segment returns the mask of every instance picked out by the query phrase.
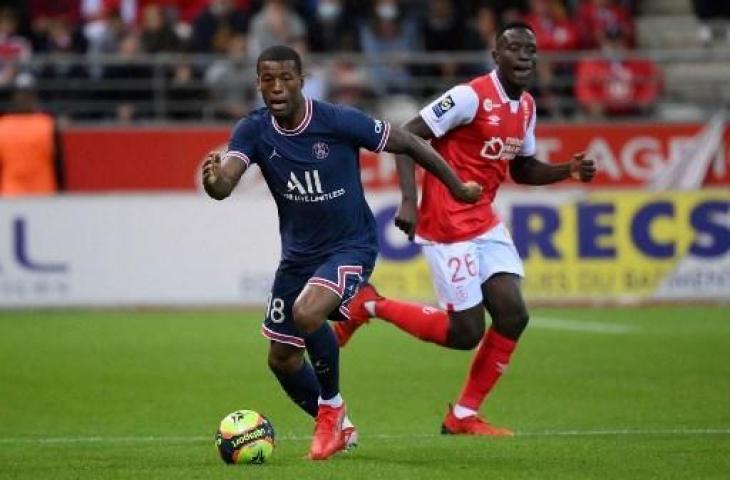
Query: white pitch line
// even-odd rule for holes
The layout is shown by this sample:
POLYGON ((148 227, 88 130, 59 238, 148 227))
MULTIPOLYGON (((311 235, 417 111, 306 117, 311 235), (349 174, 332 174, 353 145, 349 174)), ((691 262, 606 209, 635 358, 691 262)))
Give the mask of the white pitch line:
MULTIPOLYGON (((730 428, 666 429, 630 429, 565 430, 553 430, 516 432, 516 437, 579 437, 652 435, 657 436, 701 436, 730 435, 730 428)), ((185 443, 214 442, 214 435, 209 436, 149 436, 105 437, 94 436, 82 437, 41 437, 37 438, 19 437, 0 437, 0 444, 25 444, 29 443, 40 444, 100 443, 185 443)), ((439 438, 443 435, 434 433, 435 434, 367 434, 362 437, 378 440, 399 440, 411 438, 439 438)), ((280 440, 293 441, 306 441, 311 440, 311 436, 293 435, 283 435, 276 438, 280 440)))
POLYGON ((610 323, 582 320, 570 320, 539 316, 533 319, 528 328, 538 328, 565 331, 593 333, 606 334, 626 334, 640 330, 636 326, 622 325, 610 323))

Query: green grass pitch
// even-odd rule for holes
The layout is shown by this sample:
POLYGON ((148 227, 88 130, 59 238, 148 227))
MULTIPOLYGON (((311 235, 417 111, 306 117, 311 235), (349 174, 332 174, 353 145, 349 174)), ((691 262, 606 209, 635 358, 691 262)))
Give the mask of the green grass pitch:
POLYGON ((259 312, 204 311, 120 312, 0 312, 0 478, 55 479, 432 479, 591 478, 730 478, 730 307, 674 308, 537 310, 507 373, 484 407, 489 420, 515 429, 517 437, 497 440, 442 436, 437 433, 447 405, 459 391, 472 353, 447 351, 415 340, 377 319, 361 330, 342 354, 342 391, 361 436, 360 448, 320 464, 305 460, 313 422, 286 399, 265 365, 266 341, 259 335, 259 312), (269 417, 277 431, 277 446, 270 463, 262 466, 225 466, 218 457, 212 442, 218 421, 231 410, 256 409, 269 417))

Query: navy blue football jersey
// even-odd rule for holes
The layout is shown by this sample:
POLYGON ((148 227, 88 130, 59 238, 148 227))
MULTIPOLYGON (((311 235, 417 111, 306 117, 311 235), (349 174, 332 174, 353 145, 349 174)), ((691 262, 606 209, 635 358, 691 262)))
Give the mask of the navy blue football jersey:
POLYGON ((295 129, 287 130, 279 126, 267 108, 257 110, 240 120, 234 128, 226 155, 236 157, 248 165, 254 163, 258 165, 277 205, 282 249, 282 260, 315 261, 343 248, 356 248, 377 251, 377 238, 374 217, 365 199, 360 175, 359 152, 360 147, 377 152, 383 149, 389 136, 390 124, 374 119, 354 108, 307 99, 305 118, 295 129))

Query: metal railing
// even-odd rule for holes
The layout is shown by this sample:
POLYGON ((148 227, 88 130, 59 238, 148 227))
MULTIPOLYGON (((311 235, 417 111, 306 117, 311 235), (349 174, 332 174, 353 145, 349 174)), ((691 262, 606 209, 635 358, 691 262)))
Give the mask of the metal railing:
MULTIPOLYGON (((51 56, 35 55, 30 61, 15 66, 16 71, 30 73, 36 80, 36 88, 44 107, 74 122, 204 122, 227 121, 260 104, 255 83, 255 66, 251 60, 210 55, 159 54, 152 56, 51 56)), ((492 66, 487 52, 413 53, 373 56, 363 54, 309 55, 305 58, 306 87, 315 95, 329 100, 353 104, 369 110, 382 110, 396 97, 417 106, 449 87, 483 73, 492 66)), ((632 52, 631 57, 649 58, 655 62, 662 73, 664 88, 658 104, 685 104, 699 111, 730 104, 729 70, 730 66, 730 50, 688 49, 632 52)), ((564 74, 554 75, 549 82, 537 80, 537 106, 551 115, 567 118, 582 116, 573 93, 574 79, 569 73, 578 61, 597 52, 577 52, 561 54, 540 54, 540 63, 562 67, 564 74)), ((12 90, 10 85, 0 86, 0 110, 8 109, 12 90)))

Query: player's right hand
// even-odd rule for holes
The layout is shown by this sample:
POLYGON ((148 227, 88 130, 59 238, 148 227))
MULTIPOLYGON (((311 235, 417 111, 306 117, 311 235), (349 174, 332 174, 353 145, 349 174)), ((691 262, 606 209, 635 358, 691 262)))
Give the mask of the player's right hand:
POLYGON ((460 188, 458 192, 453 195, 459 200, 466 203, 475 203, 482 197, 483 193, 483 187, 475 181, 468 181, 462 183, 460 188))
POLYGON ((215 184, 221 174, 221 157, 220 153, 216 151, 212 151, 207 155, 202 167, 202 177, 203 185, 207 186, 215 184))
POLYGON ((403 201, 397 210, 394 222, 396 226, 408 236, 409 240, 413 241, 417 223, 417 205, 415 201, 403 201))

